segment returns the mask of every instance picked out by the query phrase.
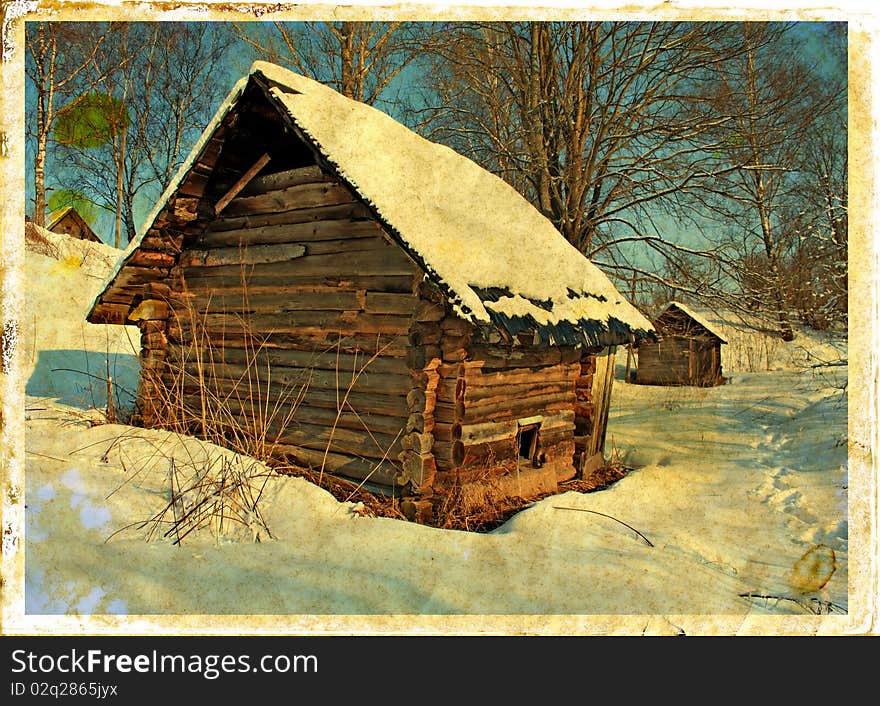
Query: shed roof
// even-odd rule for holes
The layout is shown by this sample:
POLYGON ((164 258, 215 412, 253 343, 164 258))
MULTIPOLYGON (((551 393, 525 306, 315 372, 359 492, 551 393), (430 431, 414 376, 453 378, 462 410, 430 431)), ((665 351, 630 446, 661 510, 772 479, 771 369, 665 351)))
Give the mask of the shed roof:
POLYGON ((673 309, 677 309, 683 313, 706 330, 710 334, 718 339, 722 344, 728 344, 716 327, 708 321, 704 314, 698 313, 686 305, 675 301, 670 301, 662 310, 655 320, 659 320, 663 315, 673 309))
POLYGON ((46 229, 53 232, 55 227, 65 218, 69 216, 79 223, 85 234, 85 239, 97 242, 102 242, 89 225, 72 205, 67 206, 53 211, 48 215, 46 229))
MULTIPOLYGON (((428 276, 446 291, 455 312, 476 324, 495 324, 513 333, 534 328, 547 344, 621 343, 653 334, 652 324, 619 293, 607 276, 562 237, 556 228, 510 185, 452 149, 425 139, 377 109, 345 97, 322 84, 267 62, 255 62, 249 72, 267 87, 268 96, 303 140, 319 153, 325 166, 338 175, 371 209, 398 243, 425 269, 428 276)), ((247 83, 246 77, 232 91, 154 210, 144 230, 131 244, 128 254, 137 248, 152 220, 161 212, 226 114, 235 106, 247 83)))

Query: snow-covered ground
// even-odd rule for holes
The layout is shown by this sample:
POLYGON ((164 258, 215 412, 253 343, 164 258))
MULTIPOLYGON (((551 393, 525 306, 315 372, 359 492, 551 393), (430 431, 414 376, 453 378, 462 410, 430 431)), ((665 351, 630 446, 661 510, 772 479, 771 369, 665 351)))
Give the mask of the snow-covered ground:
MULTIPOLYGON (((210 528, 187 536, 181 546, 137 526, 168 504, 170 468, 193 474, 222 458, 250 469, 256 463, 194 439, 119 425, 95 425, 81 395, 29 394, 26 403, 24 623, 32 619, 51 632, 54 622, 40 622, 40 615, 101 615, 85 629, 123 631, 137 615, 138 625, 175 631, 183 622, 163 622, 161 615, 214 616, 200 630, 219 631, 235 615, 325 615, 308 629, 409 630, 386 616, 449 616, 416 623, 419 630, 470 632, 518 630, 558 633, 583 631, 726 632, 765 616, 807 616, 811 610, 845 614, 849 609, 847 404, 841 389, 847 368, 833 368, 823 376, 788 365, 779 371, 731 374, 731 384, 715 388, 665 388, 615 383, 608 440, 636 470, 606 491, 589 494, 565 493, 539 501, 487 535, 441 530, 391 519, 371 518, 300 478, 268 479, 259 503, 273 538, 219 537, 210 528), (506 616, 542 616, 512 627, 506 616), (332 616, 361 616, 361 622, 343 622, 332 616)), ((83 310, 94 292, 63 286, 72 293, 36 323, 34 339, 24 341, 36 351, 83 348, 83 310)), ((28 276, 58 285, 82 275, 29 253, 28 276)), ((85 333, 94 353, 131 353, 127 336, 85 333)), ((759 624, 767 631, 814 631, 837 617, 824 622, 759 624)))

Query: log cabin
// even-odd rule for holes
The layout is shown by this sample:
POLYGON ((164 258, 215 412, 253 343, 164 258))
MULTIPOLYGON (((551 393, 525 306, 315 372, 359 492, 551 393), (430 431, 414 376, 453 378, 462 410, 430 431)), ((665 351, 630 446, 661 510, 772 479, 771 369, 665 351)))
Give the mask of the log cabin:
POLYGON ((244 417, 278 406, 288 415, 267 420, 274 455, 282 461, 366 483, 385 492, 421 499, 467 483, 490 483, 513 496, 556 490, 557 483, 602 463, 615 346, 654 336, 650 322, 524 198, 505 182, 449 148, 424 139, 380 111, 347 98, 321 84, 266 62, 256 62, 222 105, 94 302, 87 320, 140 327, 142 372, 134 421, 147 427, 168 424, 169 405, 203 411, 220 406, 244 417))
POLYGON ((95 242, 102 242, 83 218, 72 206, 68 206, 48 214, 46 229, 57 234, 65 234, 77 239, 95 242))
POLYGON ((635 382, 650 385, 714 386, 722 384, 727 380, 722 375, 721 354, 721 345, 727 343, 707 319, 684 304, 677 302, 669 302, 652 322, 660 338, 659 341, 643 341, 638 348, 637 372, 635 382))

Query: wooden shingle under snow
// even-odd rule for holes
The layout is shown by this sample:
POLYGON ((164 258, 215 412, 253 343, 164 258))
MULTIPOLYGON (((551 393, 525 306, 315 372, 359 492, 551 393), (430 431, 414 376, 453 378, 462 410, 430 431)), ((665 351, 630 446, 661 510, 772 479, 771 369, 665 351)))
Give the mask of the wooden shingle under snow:
POLYGON ((721 357, 721 345, 727 343, 706 318, 683 304, 676 302, 669 302, 653 321, 660 341, 645 341, 639 345, 636 382, 643 384, 666 385, 715 386, 725 382, 722 372, 721 357))
POLYGON ((441 492, 458 483, 491 482, 513 494, 556 489, 556 483, 601 460, 615 347, 653 334, 651 324, 511 186, 448 148, 425 140, 384 114, 313 81, 259 61, 222 106, 95 303, 88 317, 91 322, 138 324, 142 332, 142 371, 137 413, 142 425, 162 425, 184 405, 195 422, 207 414, 237 414, 239 423, 265 416, 274 454, 295 463, 413 495, 441 492))

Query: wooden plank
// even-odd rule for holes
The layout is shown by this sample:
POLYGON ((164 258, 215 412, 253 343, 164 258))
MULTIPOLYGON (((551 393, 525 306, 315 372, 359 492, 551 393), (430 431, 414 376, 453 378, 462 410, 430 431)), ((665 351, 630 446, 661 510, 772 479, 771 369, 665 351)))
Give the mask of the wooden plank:
MULTIPOLYGON (((317 336, 325 335, 329 332, 339 335, 346 334, 402 334, 407 330, 408 318, 390 315, 376 315, 359 312, 343 312, 328 310, 316 310, 265 314, 261 313, 247 314, 242 316, 234 314, 208 313, 199 316, 195 324, 196 329, 213 335, 260 334, 271 332, 302 335, 313 334, 317 336)), ((193 330, 193 324, 183 317, 179 317, 176 323, 184 334, 193 330)))
POLYGON ((330 451, 375 459, 386 458, 395 458, 401 449, 400 438, 392 435, 338 428, 334 429, 317 425, 302 424, 285 430, 278 439, 279 443, 294 445, 323 450, 329 447, 330 451))
POLYGON ((212 312, 217 313, 273 313, 307 311, 358 311, 364 308, 364 291, 341 290, 328 288, 322 292, 295 292, 261 293, 233 294, 224 289, 211 293, 205 291, 189 292, 182 298, 172 298, 172 304, 184 306, 189 303, 201 314, 212 312))
POLYGON ((150 268, 158 268, 166 270, 173 266, 176 261, 176 257, 168 253, 154 251, 144 248, 140 248, 133 252, 127 264, 129 265, 150 268))
POLYGON ((462 398, 466 408, 471 407, 475 408, 498 404, 503 404, 507 401, 525 400, 534 397, 555 395, 561 400, 575 401, 574 390, 570 383, 556 383, 558 384, 538 385, 532 384, 512 386, 501 386, 489 388, 467 388, 462 398))
POLYGON ((556 394, 523 398, 515 400, 508 399, 478 406, 473 404, 464 408, 460 417, 462 423, 472 423, 522 417, 542 414, 573 407, 574 400, 567 400, 556 394))
POLYGON ((225 216, 209 223, 208 230, 212 234, 234 230, 255 229, 271 226, 286 226, 311 223, 321 221, 338 221, 362 223, 366 221, 376 224, 372 227, 379 228, 379 224, 375 222, 369 209, 359 202, 346 203, 298 209, 293 211, 277 212, 255 215, 235 216, 237 217, 225 216))
POLYGON ((141 285, 148 282, 152 282, 160 280, 168 276, 168 270, 149 267, 140 267, 129 265, 124 265, 114 281, 113 289, 134 285, 141 285))
POLYGON ((203 383, 190 374, 185 380, 181 380, 178 373, 163 372, 162 379, 166 386, 187 394, 203 394, 212 399, 247 399, 259 395, 264 404, 288 402, 301 398, 300 404, 312 408, 319 408, 337 411, 341 404, 345 411, 400 419, 403 425, 410 416, 404 394, 369 393, 336 389, 324 390, 296 385, 285 386, 262 379, 253 383, 240 379, 233 380, 214 377, 210 377, 203 383))
POLYGON ((260 214, 270 212, 281 212, 314 207, 356 202, 358 198, 343 185, 334 183, 320 183, 316 184, 303 184, 252 196, 240 196, 232 200, 225 209, 231 215, 241 215, 260 214))
MULTIPOLYGON (((282 386, 304 386, 310 390, 339 390, 341 400, 347 390, 390 395, 405 395, 410 387, 410 379, 408 375, 397 375, 390 373, 374 373, 367 370, 356 376, 350 372, 321 370, 276 366, 266 371, 247 364, 227 363, 213 361, 208 364, 208 371, 211 377, 233 381, 254 379, 258 376, 263 380, 282 386)), ((182 369, 191 376, 199 375, 199 361, 188 361, 183 364, 182 369)), ((203 370, 206 363, 201 363, 203 370)))
POLYGON ((524 405, 529 400, 537 398, 545 399, 555 398, 561 402, 570 402, 573 406, 575 401, 574 390, 564 387, 541 386, 521 390, 514 394, 510 394, 502 388, 494 388, 498 391, 493 395, 486 397, 466 397, 462 400, 465 410, 498 407, 504 407, 508 405, 524 405))
POLYGON ((594 382, 593 390, 594 416, 594 422, 589 446, 587 450, 588 457, 598 453, 604 454, 604 446, 606 434, 608 417, 610 409, 611 391, 614 373, 615 346, 607 348, 604 354, 596 356, 596 371, 593 376, 594 382))
POLYGON ((276 453, 301 467, 353 479, 391 487, 401 485, 406 482, 399 467, 392 459, 380 460, 369 460, 342 453, 325 453, 325 451, 277 443, 274 448, 276 453))
MULTIPOLYGON (((240 329, 236 331, 226 332, 211 339, 211 344, 214 349, 224 346, 240 348, 251 348, 258 346, 265 348, 307 351, 328 351, 359 355, 369 357, 375 354, 384 357, 404 358, 409 348, 405 338, 401 335, 377 334, 342 334, 324 331, 317 334, 296 334, 261 332, 258 336, 248 335, 240 329)), ((181 329, 181 320, 173 318, 168 321, 168 331, 169 339, 181 345, 189 346, 193 345, 192 331, 181 329)), ((204 336, 197 325, 196 330, 199 335, 199 345, 203 345, 204 336)))
POLYGON ((248 245, 244 247, 235 247, 215 248, 204 250, 185 250, 180 256, 178 263, 180 267, 205 266, 240 265, 249 265, 284 262, 305 256, 307 251, 303 244, 287 244, 273 245, 248 245))
POLYGON ((543 348, 539 349, 525 348, 518 348, 506 349, 502 347, 473 343, 470 347, 470 359, 483 361, 483 370, 499 368, 505 369, 531 367, 543 367, 580 360, 581 350, 574 348, 543 348))
POLYGON ((458 425, 459 438, 464 444, 471 445, 495 441, 515 437, 518 430, 518 426, 516 420, 505 420, 498 422, 489 422, 474 424, 466 424, 458 425))
POLYGON ((375 237, 381 238, 383 242, 387 242, 381 234, 381 230, 377 222, 366 220, 353 220, 345 219, 317 220, 300 223, 257 226, 220 231, 208 230, 198 236, 197 243, 202 246, 217 247, 237 246, 247 244, 251 246, 287 243, 310 243, 328 240, 350 240, 375 237))
MULTIPOLYGON (((357 431, 366 431, 393 436, 405 436, 406 419, 401 417, 392 417, 366 412, 361 413, 347 412, 338 413, 337 409, 307 405, 307 397, 300 401, 296 400, 271 402, 246 398, 227 397, 221 401, 212 398, 213 404, 220 405, 233 414, 248 420, 261 420, 286 421, 287 426, 297 426, 305 424, 357 431)), ((199 398, 190 396, 189 399, 196 400, 199 398)))
POLYGON ((416 266, 395 246, 388 246, 382 249, 318 255, 307 255, 291 261, 262 263, 251 265, 243 273, 241 265, 195 266, 184 268, 185 277, 224 276, 240 277, 286 276, 291 284, 303 276, 321 276, 342 278, 348 273, 360 275, 413 275, 416 266))
MULTIPOLYGON (((247 363, 258 365, 263 369, 267 366, 292 367, 323 370, 339 370, 340 374, 350 376, 353 371, 362 370, 379 374, 389 373, 404 376, 409 375, 409 369, 404 359, 384 356, 372 357, 364 352, 356 355, 337 352, 333 350, 325 351, 305 351, 267 348, 246 349, 225 345, 210 356, 220 362, 243 364, 247 363)), ((191 359, 196 352, 190 347, 183 347, 176 345, 169 345, 169 356, 177 360, 191 359)))
POLYGON ((246 286, 250 288, 267 288, 287 286, 298 287, 334 287, 346 289, 407 292, 412 285, 412 275, 382 275, 351 273, 329 273, 310 275, 299 275, 294 278, 283 273, 263 273, 257 266, 233 273, 218 274, 219 268, 204 268, 199 272, 185 271, 182 281, 187 288, 196 288, 215 289, 246 286))
POLYGON ((545 384, 568 383, 574 386, 578 373, 578 369, 574 365, 560 366, 551 366, 537 370, 512 368, 508 370, 491 373, 484 373, 477 369, 464 369, 464 376, 468 386, 486 388, 529 384, 540 385, 545 384))
POLYGON ((283 189, 292 186, 308 183, 313 183, 334 180, 331 176, 323 172, 318 165, 314 164, 255 177, 245 187, 242 191, 242 195, 253 195, 270 191, 283 189))
POLYGON ((416 296, 410 293, 367 292, 366 297, 366 301, 365 306, 366 310, 372 313, 384 313, 411 316, 414 312, 418 300, 416 296))
POLYGON ((487 464, 515 459, 517 454, 516 437, 508 437, 488 442, 466 445, 459 441, 453 444, 452 457, 453 462, 459 466, 466 466, 478 464, 487 464))
POLYGON ((265 153, 251 166, 245 172, 218 201, 214 207, 215 215, 221 213, 224 209, 271 159, 269 153, 265 153))

